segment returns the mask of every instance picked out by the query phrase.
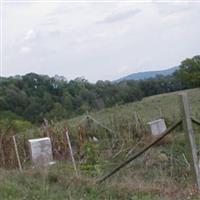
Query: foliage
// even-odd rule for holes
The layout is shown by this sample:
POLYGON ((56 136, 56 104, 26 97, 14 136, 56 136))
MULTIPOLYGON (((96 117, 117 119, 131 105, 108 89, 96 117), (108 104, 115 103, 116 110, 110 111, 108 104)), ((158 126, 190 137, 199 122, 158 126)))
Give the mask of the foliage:
POLYGON ((29 200, 47 200, 67 199, 72 200, 70 199, 97 200, 107 199, 114 200, 120 199, 141 200, 156 200, 160 199, 158 194, 153 192, 148 194, 147 192, 143 191, 138 191, 134 190, 132 191, 128 188, 119 188, 118 184, 112 185, 99 185, 95 184, 93 180, 85 178, 84 176, 76 180, 72 175, 73 173, 71 169, 67 168, 65 163, 65 165, 59 165, 52 167, 46 171, 38 171, 34 169, 31 171, 24 171, 23 173, 9 172, 1 170, 0 181, 0 199, 7 200, 22 200, 20 199, 29 200))
POLYGON ((87 141, 84 145, 82 151, 82 153, 86 160, 86 163, 91 164, 95 164, 97 160, 97 155, 96 151, 97 151, 95 147, 95 144, 93 142, 87 141))
MULTIPOLYGON (((98 130, 95 130, 94 123, 91 124, 91 139, 93 133, 98 139, 97 143, 88 138, 81 150, 87 160, 85 165, 81 165, 78 159, 76 160, 77 168, 81 175, 79 179, 75 178, 73 167, 70 157, 68 161, 58 162, 47 169, 32 169, 23 164, 23 172, 19 174, 17 170, 6 170, 0 169, 0 199, 14 199, 18 200, 22 199, 39 200, 47 199, 51 200, 58 199, 114 199, 153 200, 164 199, 168 200, 177 199, 183 200, 190 199, 199 199, 194 188, 190 167, 184 157, 187 152, 185 145, 185 138, 183 133, 179 132, 172 133, 173 140, 166 144, 155 146, 143 155, 131 163, 117 174, 101 184, 96 184, 96 181, 112 169, 131 156, 130 152, 133 154, 145 145, 145 137, 140 138, 141 145, 137 146, 138 142, 135 127, 135 120, 133 116, 134 111, 137 111, 140 123, 145 126, 146 122, 155 118, 160 117, 160 113, 158 107, 162 108, 162 114, 169 124, 179 119, 180 115, 179 110, 179 100, 176 92, 167 94, 153 96, 145 98, 141 101, 128 104, 121 106, 117 106, 90 114, 102 124, 111 128, 114 132, 111 139, 107 136, 108 132, 96 125, 98 130), (118 142, 115 144, 116 138, 118 142)), ((199 89, 187 90, 192 110, 192 114, 197 117, 195 113, 199 114, 200 106, 199 100, 200 96, 199 89)), ((66 121, 50 124, 49 125, 49 130, 57 139, 62 132, 66 121)), ((42 131, 39 128, 26 131, 26 134, 32 137, 36 137, 42 131)), ((67 121, 69 127, 75 125, 79 124, 83 116, 67 121)), ((69 128, 72 147, 74 147, 77 133, 69 128)), ((197 133, 197 141, 200 141, 197 133)), ((20 144, 18 136, 17 144, 20 144)), ((65 140, 61 139, 62 143, 65 140)), ((63 152, 68 152, 64 149, 63 152)))
POLYGON ((17 132, 24 131, 31 128, 32 126, 32 125, 29 121, 21 120, 13 120, 12 123, 12 128, 17 132))
POLYGON ((4 78, 0 82, 0 116, 7 119, 15 117, 15 119, 21 118, 20 119, 29 121, 33 123, 40 123, 44 118, 56 120, 60 120, 66 118, 70 118, 84 113, 87 111, 96 111, 105 108, 140 100, 147 96, 180 90, 185 88, 198 87, 200 83, 200 56, 195 56, 194 58, 185 60, 181 63, 180 68, 174 75, 168 76, 164 76, 160 75, 154 78, 136 81, 132 80, 119 82, 102 81, 98 81, 94 84, 89 82, 82 77, 72 80, 68 82, 65 78, 57 76, 51 77, 44 75, 39 75, 34 73, 30 73, 23 76, 19 76, 4 78))
POLYGON ((186 59, 181 63, 180 68, 179 70, 175 72, 175 77, 180 80, 182 84, 185 88, 198 87, 200 86, 200 56, 198 55, 199 56, 194 56, 194 57, 190 59, 186 59))

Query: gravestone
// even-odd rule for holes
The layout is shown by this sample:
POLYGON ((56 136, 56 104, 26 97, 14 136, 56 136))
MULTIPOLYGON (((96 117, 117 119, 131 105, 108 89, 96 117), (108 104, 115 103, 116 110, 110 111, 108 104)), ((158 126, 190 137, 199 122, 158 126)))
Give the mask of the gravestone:
POLYGON ((51 142, 50 138, 46 137, 45 138, 31 139, 28 140, 29 144, 29 148, 31 157, 31 159, 33 166, 38 167, 45 167, 53 163, 52 148, 51 142))
POLYGON ((146 123, 149 125, 151 132, 152 136, 156 137, 162 134, 166 129, 166 125, 164 119, 160 119, 146 123))

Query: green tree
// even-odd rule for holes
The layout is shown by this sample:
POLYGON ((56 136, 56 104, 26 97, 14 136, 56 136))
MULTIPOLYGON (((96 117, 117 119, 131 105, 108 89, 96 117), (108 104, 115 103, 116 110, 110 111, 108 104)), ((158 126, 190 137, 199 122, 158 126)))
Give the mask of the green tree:
POLYGON ((63 106, 59 103, 54 103, 53 107, 49 113, 47 114, 47 118, 56 120, 60 120, 67 117, 67 112, 63 106))
POLYGON ((196 56, 195 56, 192 58, 185 59, 185 60, 181 62, 180 69, 175 72, 175 77, 182 82, 183 86, 185 86, 187 88, 195 87, 199 87, 200 85, 200 55, 196 56))

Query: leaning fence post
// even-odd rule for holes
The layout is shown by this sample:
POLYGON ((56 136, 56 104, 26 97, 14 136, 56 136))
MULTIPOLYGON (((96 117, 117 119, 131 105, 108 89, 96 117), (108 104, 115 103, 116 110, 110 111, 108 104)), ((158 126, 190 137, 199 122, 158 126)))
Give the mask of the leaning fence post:
POLYGON ((200 176, 198 162, 197 150, 195 140, 194 133, 192 125, 192 121, 191 116, 190 109, 188 101, 188 98, 186 93, 182 93, 180 94, 182 109, 183 127, 185 133, 185 137, 188 144, 189 159, 193 173, 194 178, 196 179, 196 183, 199 191, 200 191, 200 176))
POLYGON ((68 144, 70 152, 70 154, 72 161, 75 172, 77 179, 79 177, 76 165, 74 157, 73 152, 71 145, 70 138, 69 137, 68 130, 65 131, 65 132, 67 139, 68 144))
POLYGON ((16 141, 15 136, 13 136, 13 140, 15 149, 15 153, 16 153, 18 164, 20 172, 22 172, 22 168, 21 163, 19 156, 17 145, 16 141))

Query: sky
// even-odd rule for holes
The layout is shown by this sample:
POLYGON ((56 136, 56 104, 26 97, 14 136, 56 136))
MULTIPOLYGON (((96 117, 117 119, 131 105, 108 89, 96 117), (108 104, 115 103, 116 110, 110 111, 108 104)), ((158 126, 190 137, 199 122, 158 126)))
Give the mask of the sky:
POLYGON ((49 0, 35 1, 27 0, 22 2, 18 0, 12 1, 6 0, 1 3, 1 26, 2 72, 1 76, 6 76, 23 75, 32 72, 52 76, 57 75, 66 77, 69 80, 79 77, 84 77, 91 82, 95 82, 98 80, 115 80, 129 74, 144 71, 165 69, 179 65, 182 60, 200 54, 200 1, 178 1, 172 2, 168 1, 162 2, 157 0, 144 2, 134 1, 71 1, 57 1, 49 0))

